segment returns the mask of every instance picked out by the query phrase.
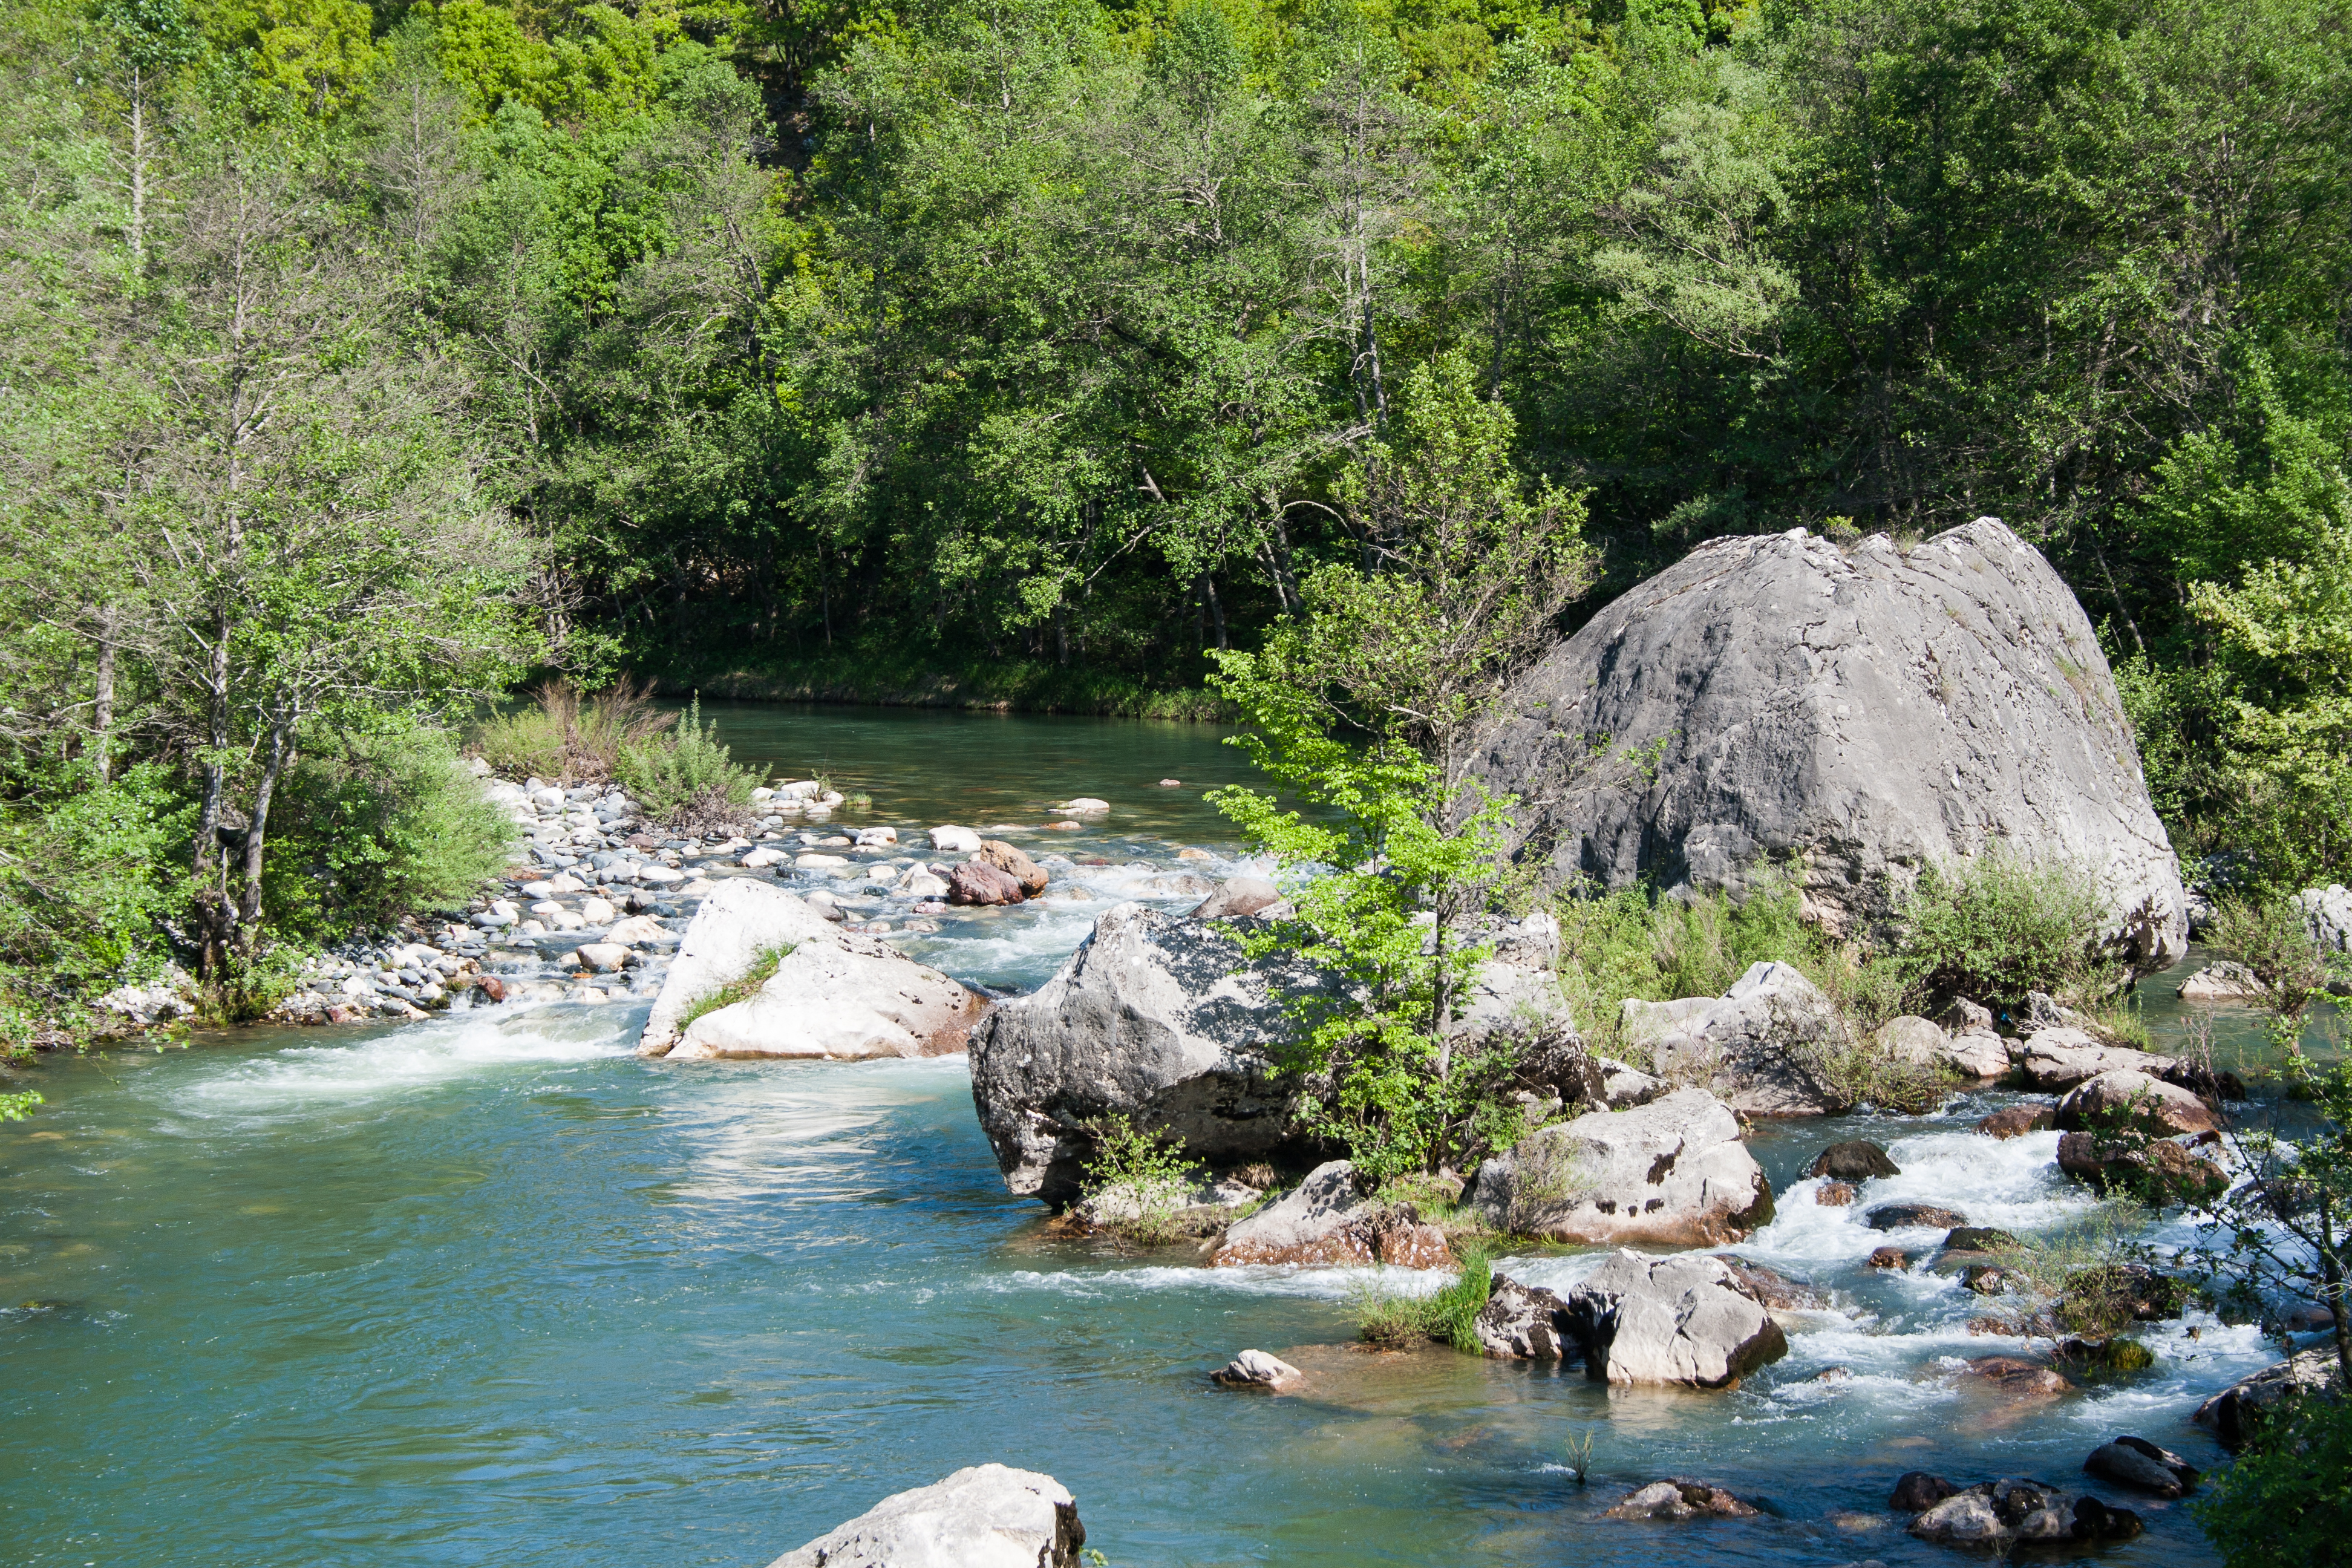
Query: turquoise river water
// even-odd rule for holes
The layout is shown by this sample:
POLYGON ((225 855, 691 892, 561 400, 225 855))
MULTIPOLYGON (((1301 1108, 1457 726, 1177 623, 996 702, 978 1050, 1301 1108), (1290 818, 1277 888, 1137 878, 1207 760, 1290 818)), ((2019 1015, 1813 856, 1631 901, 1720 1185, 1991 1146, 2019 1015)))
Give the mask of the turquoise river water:
MULTIPOLYGON (((2219 1462, 2188 1415, 2200 1397, 2273 1357, 2252 1331, 2196 1315, 2151 1333, 2151 1371, 2038 1405, 1999 1402, 1954 1382, 1949 1359, 2024 1349, 1967 1331, 1982 1304, 1932 1271, 1874 1276, 1861 1260, 1887 1237, 1811 1201, 1801 1168, 1832 1138, 1878 1138, 1905 1169, 1865 1197, 1924 1196, 2012 1230, 2056 1224, 2089 1203, 2053 1165, 2054 1133, 1995 1143, 1969 1130, 2002 1095, 1968 1097, 1938 1117, 1768 1128, 1756 1145, 1781 1195, 1780 1217, 1738 1251, 1836 1292, 1840 1308, 1791 1334, 1790 1356, 1728 1394, 1638 1393, 1439 1351, 1370 1353, 1351 1344, 1350 1271, 1203 1270, 1186 1254, 1138 1257, 1045 1236, 1039 1207, 1007 1195, 975 1120, 961 1060, 842 1066, 642 1062, 630 1053, 643 1007, 484 1008, 413 1026, 216 1036, 166 1054, 125 1049, 39 1069, 47 1107, 0 1134, 0 1562, 19 1564, 753 1568, 895 1491, 989 1459, 1051 1472, 1076 1491, 1092 1543, 1114 1566, 1937 1562, 1884 1506, 1900 1471, 2073 1479, 2090 1448, 2123 1431, 2219 1462), (1665 1474, 1706 1478, 1770 1503, 1763 1519, 1698 1525, 1627 1524, 1598 1516, 1629 1487, 1665 1474), (1310 1392, 1280 1399, 1217 1394, 1204 1375, 1245 1345, 1271 1349, 1310 1371, 1310 1392), (1588 1434, 1593 1476, 1580 1489, 1560 1460, 1588 1434)), ((746 708, 715 710, 738 754, 871 793, 874 808, 839 820, 1006 826, 1080 862, 1073 897, 950 921, 919 948, 927 961, 992 986, 1034 987, 1135 877, 1175 868, 1180 847, 1235 853, 1198 793, 1245 771, 1205 728, 952 714, 746 708), (1109 822, 1077 834, 1036 832, 1053 802, 1084 792, 1113 801, 1109 822)), ((2147 1535, 2102 1555, 2121 1565, 2211 1561, 2182 1507, 2140 1500, 2147 1535)), ((1537 1282, 1565 1284, 1596 1259, 1563 1254, 1501 1265, 1537 1282)))

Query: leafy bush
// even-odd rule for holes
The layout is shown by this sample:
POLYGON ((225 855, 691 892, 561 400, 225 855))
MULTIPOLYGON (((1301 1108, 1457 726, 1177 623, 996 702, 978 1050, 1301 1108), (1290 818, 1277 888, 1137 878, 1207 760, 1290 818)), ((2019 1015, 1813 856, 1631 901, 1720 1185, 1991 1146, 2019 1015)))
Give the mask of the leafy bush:
POLYGON ((1092 1127, 1098 1145, 1082 1173, 1081 1191, 1086 1200, 1118 1199, 1099 1207, 1098 1222, 1104 1229, 1142 1246, 1165 1245, 1183 1234, 1177 1215, 1186 1206, 1198 1174, 1198 1163, 1184 1157, 1180 1142, 1169 1134, 1142 1130, 1122 1114, 1112 1114, 1092 1127))
POLYGON ((271 817, 276 853, 264 870, 265 910, 275 931, 312 942, 333 941, 354 932, 383 930, 410 912, 461 906, 504 868, 514 849, 515 829, 458 760, 449 736, 433 729, 408 727, 378 732, 323 736, 290 768, 271 817))
POLYGON ((614 777, 625 752, 651 743, 671 727, 675 717, 654 710, 650 689, 625 679, 606 691, 584 697, 562 680, 551 681, 538 689, 530 701, 480 723, 472 736, 472 746, 502 777, 537 776, 571 783, 597 782, 614 777))
POLYGON ((1965 997, 1990 1006, 2013 1009, 2022 1005, 2029 992, 2080 994, 2100 988, 2095 950, 2108 911, 2083 871, 2058 860, 2029 864, 1998 849, 1948 869, 1928 868, 1901 907, 1896 960, 1919 988, 1933 998, 1965 997))
POLYGON ((2209 1478, 2207 1496, 2189 1505, 2228 1568, 2336 1568, 2352 1563, 2352 1540, 2344 1527, 2352 1517, 2352 1405, 2340 1396, 2317 1395, 2284 1403, 2260 1424, 2232 1467, 2209 1478))
POLYGON ((706 727, 699 718, 698 696, 669 733, 635 741, 622 749, 614 770, 620 784, 648 816, 675 830, 698 829, 735 820, 761 778, 760 771, 732 763, 730 748, 717 739, 715 725, 706 727))
POLYGON ((2218 905, 2205 934, 2208 944, 2220 955, 2245 965, 2264 986, 2266 1009, 2289 1021, 2299 1021, 2312 1001, 2324 992, 2336 967, 2313 939, 2301 910, 2283 897, 2255 900, 2228 900, 2218 905))
POLYGON ((23 998, 26 1014, 55 1019, 83 999, 129 980, 145 978, 161 969, 168 956, 163 923, 185 911, 189 896, 184 857, 195 809, 168 769, 144 763, 101 785, 78 768, 43 772, 25 796, 0 811, 0 1005, 11 992, 23 998))
POLYGON ((37 1091, 16 1091, 12 1092, 0 1092, 0 1121, 22 1120, 30 1115, 34 1109, 44 1102, 44 1097, 37 1091))

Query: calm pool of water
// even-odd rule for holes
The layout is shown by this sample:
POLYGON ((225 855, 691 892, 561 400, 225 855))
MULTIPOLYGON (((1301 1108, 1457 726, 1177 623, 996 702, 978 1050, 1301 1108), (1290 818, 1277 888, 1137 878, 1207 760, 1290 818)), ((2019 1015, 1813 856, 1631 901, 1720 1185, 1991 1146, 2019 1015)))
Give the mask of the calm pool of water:
MULTIPOLYGON (((1927 1195, 2011 1229, 2056 1222, 2085 1203, 2050 1166, 2052 1136, 1994 1144, 1967 1131, 1997 1096, 1965 1101, 1937 1120, 1771 1128, 1759 1137, 1783 1215, 1742 1251, 1839 1291, 1849 1310, 1793 1336, 1790 1357, 1729 1395, 1639 1394, 1440 1352, 1377 1355, 1353 1348, 1349 1274, 1216 1271, 1047 1238, 1036 1206, 1007 1196, 974 1120, 961 1061, 828 1067, 639 1062, 636 1010, 484 1010, 379 1032, 255 1032, 165 1055, 123 1052, 42 1069, 48 1107, 0 1134, 0 1560, 30 1564, 757 1565, 901 1489, 987 1459, 1050 1471, 1076 1491, 1094 1544, 1115 1564, 1363 1564, 1942 1562, 1883 1509, 1901 1470, 2072 1478, 2091 1447, 2130 1430, 2210 1463, 2217 1453, 2185 1419, 2200 1395, 2270 1358, 2251 1331, 2200 1319, 2157 1332, 2152 1373, 2038 1406, 1993 1403, 1951 1385, 1945 1359, 2018 1348, 1967 1331, 1979 1302, 1937 1275, 1871 1276, 1860 1261, 1884 1237, 1806 1200, 1801 1167, 1832 1137, 1876 1136, 1906 1169, 1886 1195, 1927 1195), (1707 1478, 1773 1503, 1765 1520, 1700 1527, 1612 1523, 1597 1516, 1631 1485, 1666 1474, 1707 1478), (1216 1394, 1203 1374, 1245 1345, 1276 1350, 1314 1374, 1309 1394, 1276 1400, 1216 1394), (1595 1475, 1580 1490, 1559 1461, 1589 1433, 1595 1475)), ((1041 825, 1047 805, 1081 792, 1114 802, 1110 822, 1063 838, 1072 857, 1169 868, 1180 845, 1232 852, 1195 787, 1242 776, 1241 761, 1202 729, 943 714, 723 710, 738 754, 832 774, 874 795, 873 821, 1041 825)), ((1010 981, 1050 971, 1092 915, 942 931, 936 962, 1010 981)), ((2149 1536, 2105 1557, 2151 1566, 2211 1560, 2181 1508, 2148 1502, 2149 1536)), ((1591 1262, 1561 1255, 1504 1267, 1564 1283, 1591 1262)))

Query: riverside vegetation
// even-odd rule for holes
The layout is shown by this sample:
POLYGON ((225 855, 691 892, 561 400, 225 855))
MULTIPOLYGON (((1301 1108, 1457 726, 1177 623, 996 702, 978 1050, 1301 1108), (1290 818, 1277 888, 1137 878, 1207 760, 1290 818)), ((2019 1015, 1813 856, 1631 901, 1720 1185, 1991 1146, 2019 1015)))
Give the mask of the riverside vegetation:
MULTIPOLYGON (((1807 921, 1793 876, 1728 899, 1541 888, 1502 850, 1517 801, 1481 782, 1475 743, 1511 679, 1614 590, 1710 535, 1806 526, 1841 542, 2009 511, 2096 608, 2158 805, 2219 903, 2215 940, 2254 973, 2318 1135, 2237 1134, 2267 1179, 2215 1211, 2214 1273, 2327 1302, 2346 1368, 2345 1073, 2302 1058, 2300 1020, 2331 972, 2283 899, 2352 858, 2352 357, 2351 68, 2342 13, 2318 2, 1969 5, 1220 5, 636 6, 31 0, 0 18, 0 1045, 75 1038, 96 992, 186 961, 218 1020, 255 1016, 313 946, 468 899, 509 849, 460 752, 571 781, 613 780, 672 827, 724 820, 755 782, 699 719, 656 717, 622 672, 856 692, 917 665, 1067 706, 1220 708, 1272 786, 1217 797, 1241 832, 1289 872, 1291 907, 1247 940, 1304 957, 1340 984, 1299 1004, 1280 1066, 1312 1086, 1302 1119, 1384 1192, 1423 1201, 1543 1121, 1510 1087, 1532 1035, 1458 1043, 1455 1027, 1501 918, 1553 915, 1565 997, 1586 1045, 1641 1062, 1620 1005, 1720 993, 1753 962, 1790 963, 1832 1000, 1852 1044, 1813 1064, 1846 1100, 1917 1111, 1943 1085, 1876 1043, 1890 1018, 1942 1003, 2116 1005, 2081 868, 1987 858, 1927 871, 1881 928, 1832 937, 1807 921)), ((2342 1440, 2323 1401, 2287 1415, 2219 1508, 2275 1505, 2342 1440)), ((1107 1126, 1097 1180, 1149 1189, 1139 1226, 1156 1240, 1191 1170, 1132 1126, 1107 1126)), ((1486 1273, 1472 1263, 1430 1302, 1368 1306, 1370 1332, 1462 1342, 1486 1273)), ((2082 1312, 2084 1277, 2121 1264, 2051 1251, 2042 1294, 2082 1312)))

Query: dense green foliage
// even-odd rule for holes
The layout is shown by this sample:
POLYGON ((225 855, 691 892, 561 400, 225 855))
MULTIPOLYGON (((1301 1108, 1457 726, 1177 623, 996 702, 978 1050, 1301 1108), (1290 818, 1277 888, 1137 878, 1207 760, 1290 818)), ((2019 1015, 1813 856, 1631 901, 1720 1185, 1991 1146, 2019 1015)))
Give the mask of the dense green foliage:
POLYGON ((2107 914, 2090 879, 2060 860, 2030 864, 1996 851, 1950 868, 1926 869, 1901 910, 1900 960, 1925 993, 1940 998, 1963 997, 2003 1012, 2022 1007, 2030 993, 2074 993, 2094 984, 2098 965, 2097 941, 2107 914))
POLYGON ((1475 1321, 1492 1296, 1493 1278, 1490 1254, 1485 1247, 1472 1243, 1460 1249, 1456 1277, 1426 1296, 1403 1295, 1385 1289, 1377 1279, 1362 1289, 1354 1301, 1361 1337, 1370 1343, 1399 1348, 1426 1342, 1447 1345, 1466 1354, 1484 1354, 1475 1321))
POLYGON ((2263 1424, 2233 1465, 2210 1478, 2208 1493, 2189 1505, 2228 1568, 2338 1568, 2352 1561, 2352 1542, 2347 1540, 2343 1522, 2352 1516, 2352 1399, 2314 1396, 2294 1402, 2263 1424))
POLYGON ((2346 16, 2324 0, 1771 0, 1440 6, 1432 0, 996 0, 767 8, 732 0, 553 8, 510 0, 26 0, 0 18, 0 795, 20 836, 75 790, 151 763, 184 846, 141 875, 207 966, 251 963, 277 926, 324 931, 421 894, 305 893, 269 869, 272 799, 387 723, 444 722, 537 664, 595 682, 625 667, 735 689, 936 695, 959 683, 1046 704, 1144 710, 1313 610, 1364 644, 1351 677, 1370 701, 1402 665, 1464 651, 1408 635, 1423 560, 1553 519, 1547 584, 1613 590, 1724 531, 1921 531, 1995 511, 2042 545, 2101 621, 2165 816, 2185 850, 2231 848, 2252 892, 2301 885, 2347 858, 2352 652, 2352 68, 2346 16))

